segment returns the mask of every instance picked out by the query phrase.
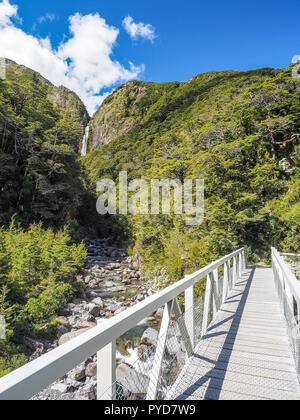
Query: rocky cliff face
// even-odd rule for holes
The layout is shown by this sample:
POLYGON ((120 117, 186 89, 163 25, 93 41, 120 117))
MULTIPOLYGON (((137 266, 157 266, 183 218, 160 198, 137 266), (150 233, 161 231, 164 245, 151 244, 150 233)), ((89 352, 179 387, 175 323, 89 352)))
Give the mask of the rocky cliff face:
POLYGON ((117 89, 106 99, 93 118, 91 124, 91 146, 93 150, 97 150, 123 134, 127 134, 141 122, 149 109, 170 86, 176 87, 180 83, 170 83, 160 84, 134 81, 130 81, 117 89))

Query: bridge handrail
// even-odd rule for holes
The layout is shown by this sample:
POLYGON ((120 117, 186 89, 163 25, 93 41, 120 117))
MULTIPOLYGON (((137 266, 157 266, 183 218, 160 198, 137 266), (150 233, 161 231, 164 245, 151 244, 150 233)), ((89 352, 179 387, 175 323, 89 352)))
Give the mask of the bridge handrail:
POLYGON ((285 261, 282 257, 282 255, 290 255, 292 254, 280 253, 279 254, 278 250, 272 247, 271 249, 272 255, 273 264, 273 268, 277 268, 280 267, 280 269, 282 273, 283 281, 283 285, 288 287, 289 290, 284 289, 290 293, 291 291, 295 300, 298 304, 300 307, 300 283, 297 279, 295 275, 293 273, 290 267, 285 261), (275 263, 275 267, 274 266, 275 263))
MULTIPOLYGON (((170 320, 170 313, 173 309, 179 316, 180 309, 176 297, 185 291, 185 310, 194 308, 194 285, 206 276, 208 280, 207 285, 205 311, 206 325, 208 321, 208 313, 211 297, 211 282, 218 280, 218 268, 224 264, 225 281, 223 287, 223 301, 227 297, 229 284, 234 283, 241 274, 246 265, 245 248, 241 248, 214 262, 194 273, 186 276, 182 279, 114 317, 109 319, 79 336, 7 375, 0 380, 0 400, 20 400, 29 399, 47 387, 93 355, 98 353, 98 374, 99 376, 99 363, 102 363, 101 368, 105 370, 105 375, 101 371, 101 377, 98 376, 98 397, 105 389, 106 383, 99 385, 100 378, 103 380, 103 376, 107 376, 106 382, 111 383, 114 379, 115 369, 113 358, 113 343, 118 338, 142 321, 161 307, 165 306, 162 324, 162 329, 168 327, 167 324, 170 320), (231 273, 230 262, 233 258, 233 267, 231 273), (105 357, 105 363, 99 359, 105 357)), ((190 338, 190 342, 193 351, 193 325, 186 325, 190 338)), ((160 336, 164 333, 161 329, 160 336)))
POLYGON ((281 254, 274 248, 271 248, 273 272, 274 274, 274 280, 276 285, 281 306, 287 322, 287 328, 289 339, 294 356, 298 375, 300 381, 300 350, 299 346, 300 332, 300 284, 290 267, 285 261, 281 254))

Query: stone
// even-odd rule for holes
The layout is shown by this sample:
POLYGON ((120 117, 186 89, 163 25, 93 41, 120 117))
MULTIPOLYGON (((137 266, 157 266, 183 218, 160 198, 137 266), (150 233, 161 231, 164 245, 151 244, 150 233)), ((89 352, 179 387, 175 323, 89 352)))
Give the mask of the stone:
POLYGON ((98 285, 98 281, 94 279, 92 280, 88 283, 89 288, 93 289, 97 289, 99 287, 98 285))
POLYGON ((113 293, 126 292, 127 288, 126 290, 126 287, 120 286, 117 287, 112 290, 113 293))
POLYGON ((86 372, 85 365, 83 364, 81 365, 76 367, 72 372, 71 376, 74 380, 79 381, 84 380, 86 376, 85 370, 86 372))
POLYGON ((91 329, 89 328, 85 328, 67 333, 60 337, 59 341, 59 345, 62 345, 75 338, 79 336, 89 330, 91 329))
POLYGON ((86 369, 85 373, 87 377, 95 377, 97 374, 97 364, 95 363, 89 363, 86 368, 86 369))
POLYGON ((156 311, 155 316, 161 318, 163 317, 164 309, 165 308, 160 308, 156 311))
POLYGON ((100 315, 100 307, 98 305, 91 303, 86 306, 86 309, 92 316, 97 317, 100 315))
POLYGON ((140 293, 137 297, 137 300, 140 301, 144 300, 144 296, 141 294, 140 293))
POLYGON ((59 324, 65 327, 69 327, 70 325, 70 323, 67 317, 61 316, 59 317, 57 317, 56 320, 59 324))
POLYGON ((78 321, 75 325, 75 328, 80 329, 85 328, 83 329, 89 328, 89 329, 93 328, 97 326, 97 323, 83 320, 82 321, 78 321))
POLYGON ((141 361, 145 362, 147 360, 148 352, 148 346, 144 344, 143 344, 138 347, 138 356, 141 361))
POLYGON ((155 322, 156 320, 156 318, 151 316, 147 318, 147 321, 150 322, 155 322))
POLYGON ((105 284, 106 288, 113 288, 115 286, 114 282, 110 281, 107 281, 105 284))
POLYGON ((123 307, 122 307, 118 309, 114 312, 114 315, 117 315, 125 311, 127 309, 123 307))
POLYGON ((52 391, 57 391, 61 393, 67 393, 69 389, 69 386, 63 383, 56 383, 58 384, 54 384, 51 388, 52 391))
POLYGON ((78 390, 75 395, 76 400, 95 400, 96 398, 96 391, 97 385, 94 381, 90 383, 89 383, 78 390))
POLYGON ((109 312, 115 313, 120 307, 117 305, 111 305, 109 306, 105 309, 109 312))
POLYGON ((131 279, 126 279, 126 278, 122 280, 122 283, 126 285, 130 285, 132 283, 131 279))
POLYGON ((89 284, 93 279, 94 281, 94 277, 90 275, 89 275, 85 277, 84 280, 85 284, 89 284))
POLYGON ((141 340, 141 344, 144 344, 148 346, 156 346, 158 338, 158 332, 154 329, 152 328, 148 328, 143 334, 141 340))
POLYGON ((68 333, 69 331, 69 329, 68 328, 63 326, 64 325, 59 325, 57 326, 56 335, 58 339, 62 336, 68 333))
POLYGON ((120 384, 121 388, 119 391, 123 394, 122 397, 129 397, 131 393, 136 397, 141 397, 147 394, 148 387, 149 383, 149 378, 142 374, 137 372, 132 366, 125 363, 121 363, 116 370, 116 375, 118 384, 120 384))
POLYGON ((103 309, 104 308, 104 304, 103 300, 99 297, 98 297, 94 299, 93 298, 92 303, 100 307, 100 309, 103 309))

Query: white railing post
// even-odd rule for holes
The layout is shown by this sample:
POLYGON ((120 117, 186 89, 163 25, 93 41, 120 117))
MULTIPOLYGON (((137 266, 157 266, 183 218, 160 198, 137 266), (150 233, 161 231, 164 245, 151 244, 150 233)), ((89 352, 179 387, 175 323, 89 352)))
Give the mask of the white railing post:
POLYGON ((247 268, 247 260, 245 248, 244 247, 243 254, 243 270, 246 270, 247 268))
POLYGON ((227 297, 228 290, 229 284, 229 273, 230 275, 229 269, 230 271, 229 265, 227 260, 224 264, 224 273, 223 288, 222 299, 222 303, 224 303, 227 297))
POLYGON ((109 344, 97 353, 97 400, 112 400, 115 398, 116 376, 116 341, 114 340, 109 344))
POLYGON ((163 358, 167 339, 168 331, 172 313, 173 308, 174 300, 172 300, 165 305, 160 331, 157 343, 155 357, 154 356, 153 366, 149 376, 150 378, 148 390, 146 400, 155 400, 157 397, 158 388, 162 365, 163 358))
POLYGON ((186 326, 190 339, 193 350, 194 348, 194 286, 192 286, 185 290, 185 318, 186 326))
POLYGON ((218 268, 214 269, 212 274, 213 282, 213 316, 215 317, 219 309, 219 285, 218 272, 218 268))
POLYGON ((239 279, 241 279, 243 270, 242 263, 242 253, 240 253, 238 257, 238 266, 239 270, 238 271, 239 275, 239 279))
POLYGON ((233 258, 233 265, 232 282, 232 287, 231 285, 232 289, 236 284, 237 280, 237 258, 235 255, 233 258))
POLYGON ((203 316, 202 327, 202 331, 201 335, 202 337, 206 334, 208 325, 209 317, 209 311, 210 307, 211 295, 212 287, 211 274, 208 274, 207 277, 206 288, 204 305, 203 316))

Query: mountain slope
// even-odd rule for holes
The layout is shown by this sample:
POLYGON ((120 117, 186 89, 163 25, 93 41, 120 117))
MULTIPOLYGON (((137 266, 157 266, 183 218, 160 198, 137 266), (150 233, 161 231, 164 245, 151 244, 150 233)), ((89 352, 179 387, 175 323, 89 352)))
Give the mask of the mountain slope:
POLYGON ((299 82, 291 78, 291 69, 279 70, 267 68, 248 72, 225 71, 199 74, 186 83, 157 84, 141 82, 132 82, 120 88, 106 99, 91 122, 93 152, 87 155, 84 162, 94 182, 104 177, 111 177, 117 181, 119 170, 127 170, 131 179, 142 177, 147 179, 160 178, 203 178, 206 184, 205 219, 200 226, 187 228, 181 216, 128 217, 135 252, 140 255, 152 272, 166 265, 171 281, 179 278, 183 273, 194 269, 242 244, 249 245, 249 258, 258 259, 268 251, 270 245, 275 245, 282 249, 296 250, 298 241, 299 203, 298 199, 299 179, 298 159, 300 124, 300 101, 299 82))

